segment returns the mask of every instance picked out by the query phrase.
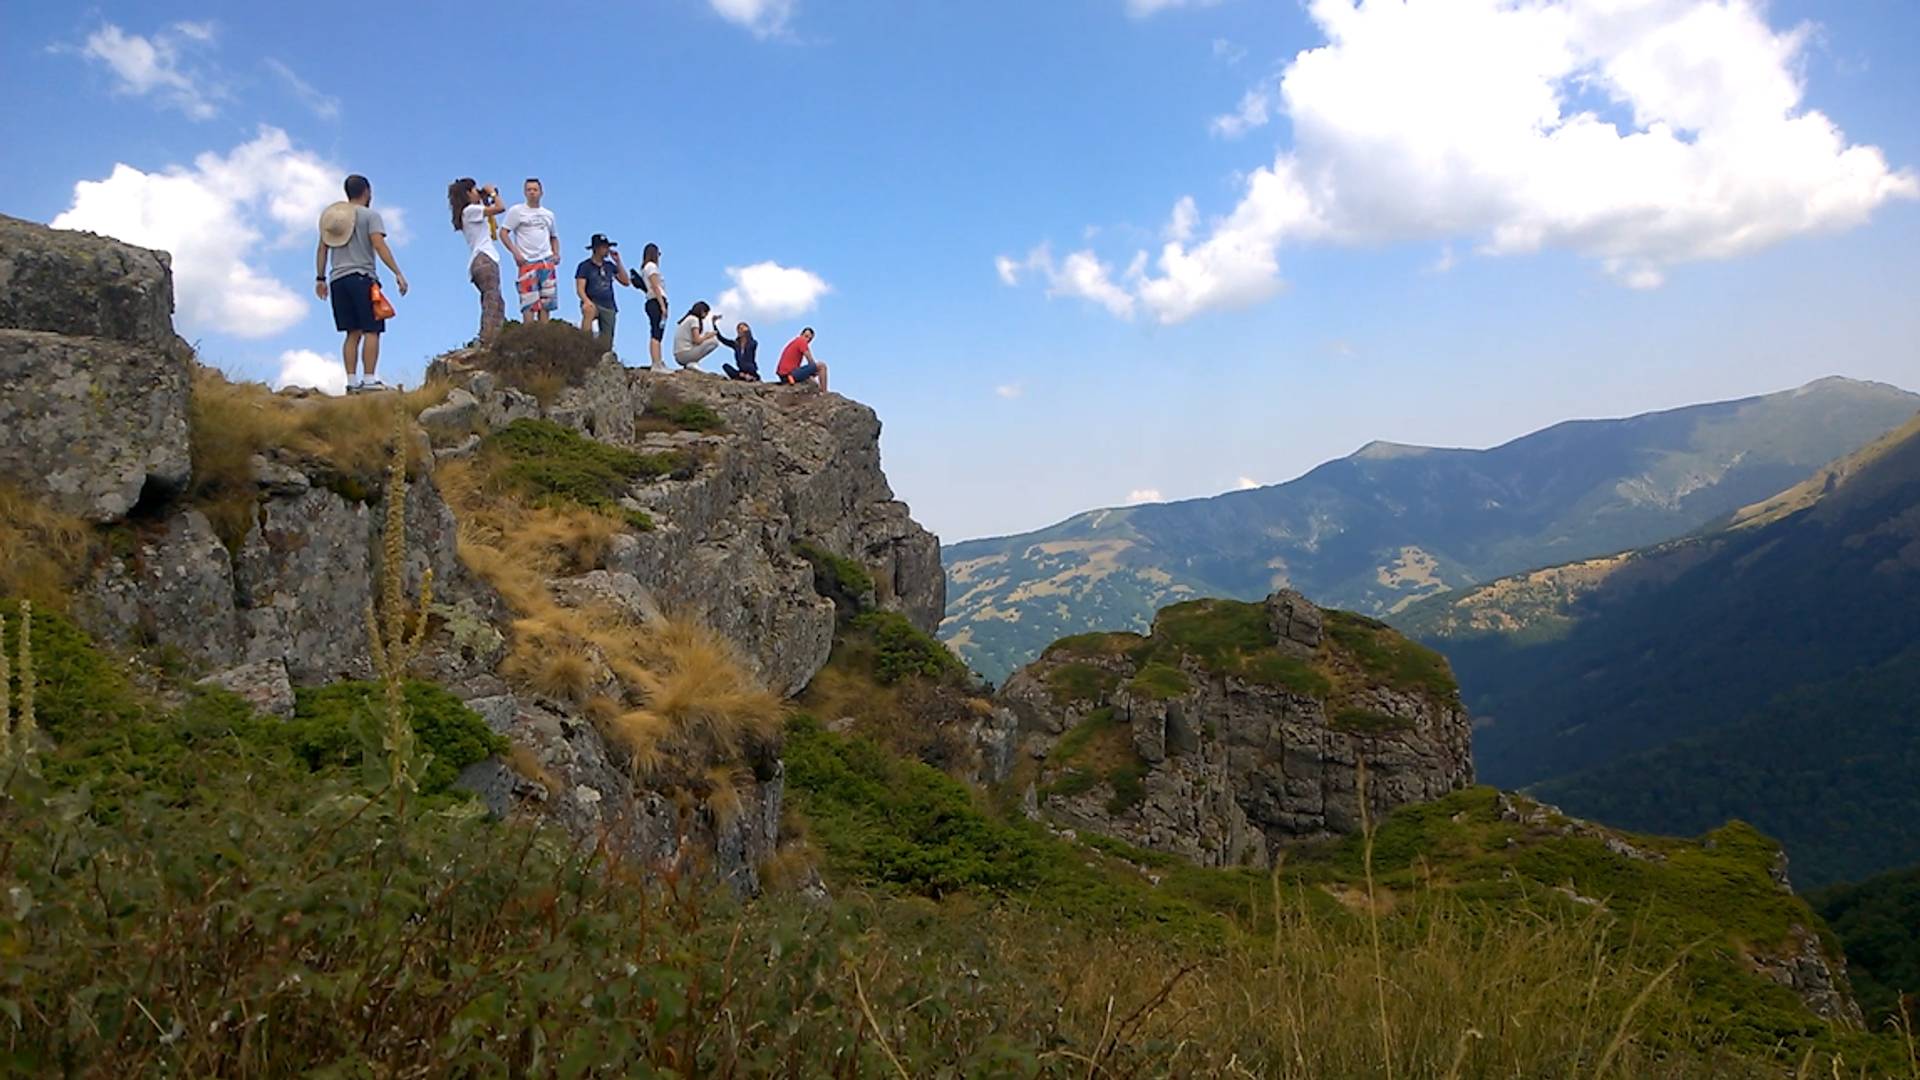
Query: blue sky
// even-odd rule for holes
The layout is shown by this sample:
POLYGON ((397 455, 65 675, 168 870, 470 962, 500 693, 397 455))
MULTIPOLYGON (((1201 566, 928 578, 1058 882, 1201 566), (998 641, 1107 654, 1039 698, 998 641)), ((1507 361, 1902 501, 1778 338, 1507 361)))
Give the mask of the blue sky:
MULTIPOLYGON (((412 381, 428 358, 471 337, 478 310, 443 197, 450 178, 543 179, 570 260, 592 232, 662 245, 675 304, 735 292, 769 342, 814 324, 837 389, 880 410, 889 477, 920 519, 949 540, 1036 527, 1094 506, 1282 481, 1371 440, 1487 446, 1568 417, 1616 415, 1789 387, 1831 373, 1920 386, 1920 92, 1920 7, 1900 0, 1754 5, 1738 0, 1369 1, 1099 0, 964 4, 802 0, 659 0, 503 6, 388 5, 351 26, 338 5, 108 3, 79 8, 0 1, 0 137, 9 181, 0 213, 85 225, 175 249, 181 329, 208 362, 249 378, 278 379, 288 356, 338 354, 328 311, 310 295, 313 219, 347 170, 369 175, 413 288, 386 338, 383 374, 412 381)), ((637 318, 622 326, 623 355, 644 352, 637 318)))

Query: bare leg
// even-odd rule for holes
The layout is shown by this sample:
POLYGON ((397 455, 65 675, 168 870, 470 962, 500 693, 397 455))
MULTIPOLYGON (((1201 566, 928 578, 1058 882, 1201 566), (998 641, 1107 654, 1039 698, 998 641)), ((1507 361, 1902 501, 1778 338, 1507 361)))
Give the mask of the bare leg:
POLYGON ((583 301, 581 307, 582 314, 580 328, 583 332, 592 332, 597 308, 591 302, 583 301))
POLYGON ((358 372, 358 356, 360 340, 363 335, 361 331, 347 331, 344 338, 342 354, 343 362, 349 383, 353 382, 358 372))
POLYGON ((827 365, 823 363, 818 363, 818 382, 820 391, 824 393, 828 391, 828 369, 827 365))
POLYGON ((362 336, 362 360, 366 376, 369 380, 374 379, 379 358, 381 334, 377 333, 367 333, 362 336))
POLYGON ((662 342, 658 339, 649 339, 649 350, 652 369, 657 370, 661 369, 662 363, 662 342))

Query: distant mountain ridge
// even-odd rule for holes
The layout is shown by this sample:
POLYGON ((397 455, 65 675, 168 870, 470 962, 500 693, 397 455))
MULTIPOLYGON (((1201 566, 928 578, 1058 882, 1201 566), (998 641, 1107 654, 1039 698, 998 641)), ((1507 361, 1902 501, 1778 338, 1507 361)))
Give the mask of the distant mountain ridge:
POLYGON ((1394 619, 1398 626, 1449 656, 1471 710, 1486 723, 1475 734, 1476 763, 1497 784, 1523 787, 1573 812, 1622 827, 1677 833, 1737 816, 1784 840, 1804 885, 1852 880, 1920 858, 1920 607, 1920 415, 1905 425, 1777 495, 1736 511, 1711 530, 1649 548, 1523 574, 1416 603, 1394 619))
POLYGON ((1089 511, 1035 533, 950 544, 943 549, 949 600, 940 635, 979 671, 998 681, 1059 637, 1095 629, 1146 629, 1155 609, 1202 595, 1256 600, 1281 587, 1296 588, 1319 603, 1383 616, 1430 595, 1527 569, 1626 550, 1684 534, 1788 488, 1822 465, 1850 453, 1920 410, 1920 396, 1893 386, 1833 377, 1784 392, 1616 419, 1568 421, 1487 450, 1432 448, 1377 441, 1284 484, 1183 502, 1089 511))

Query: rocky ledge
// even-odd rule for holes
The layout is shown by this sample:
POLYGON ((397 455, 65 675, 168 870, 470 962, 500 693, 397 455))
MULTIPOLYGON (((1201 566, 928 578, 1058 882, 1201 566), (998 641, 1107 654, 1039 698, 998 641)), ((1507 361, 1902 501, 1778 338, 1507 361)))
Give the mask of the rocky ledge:
POLYGON ((1401 804, 1429 801, 1471 785, 1470 723, 1444 659, 1371 619, 1318 607, 1291 590, 1256 603, 1201 599, 1161 610, 1150 634, 1087 634, 1061 640, 1007 682, 999 697, 1019 719, 1013 779, 1025 787, 1032 813, 1211 866, 1266 865, 1286 842, 1356 832, 1362 825, 1362 802, 1376 821, 1401 804))

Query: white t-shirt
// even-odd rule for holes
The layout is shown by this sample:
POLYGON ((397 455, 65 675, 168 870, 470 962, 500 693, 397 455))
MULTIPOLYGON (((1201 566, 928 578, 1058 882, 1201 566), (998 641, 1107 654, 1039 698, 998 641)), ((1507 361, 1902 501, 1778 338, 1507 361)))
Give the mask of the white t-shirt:
POLYGON ((462 233, 470 248, 470 260, 476 256, 485 256, 498 264, 501 258, 491 239, 484 206, 480 204, 470 204, 462 211, 462 233))
POLYGON ((650 299, 653 294, 648 285, 655 278, 659 278, 658 287, 659 293, 662 297, 666 296, 664 278, 660 276, 660 272, 657 263, 647 262, 640 270, 640 283, 650 299))
POLYGON ((676 325, 674 340, 674 350, 676 354, 694 348, 693 337, 696 329, 703 333, 708 332, 707 320, 683 316, 676 325))
POLYGON ((517 248, 522 258, 531 261, 546 261, 554 258, 552 241, 555 234, 555 215, 546 207, 534 208, 522 203, 511 207, 505 214, 502 226, 512 238, 513 247, 517 248))

